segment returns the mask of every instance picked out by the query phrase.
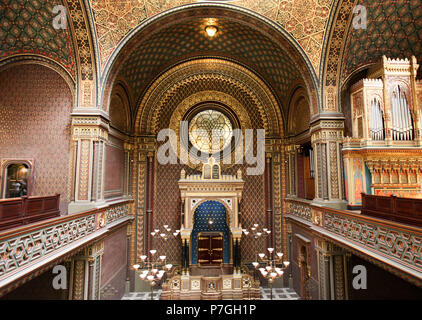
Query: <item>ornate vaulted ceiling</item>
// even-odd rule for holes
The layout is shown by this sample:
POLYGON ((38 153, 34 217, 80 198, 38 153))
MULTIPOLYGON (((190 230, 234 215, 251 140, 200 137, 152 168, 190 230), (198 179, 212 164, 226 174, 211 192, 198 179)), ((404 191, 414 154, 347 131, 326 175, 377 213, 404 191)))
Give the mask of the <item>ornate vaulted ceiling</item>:
POLYGON ((57 5, 63 5, 62 1, 56 0, 30 0, 32 1, 2 0, 0 6, 0 60, 15 55, 34 54, 44 56, 59 62, 74 78, 76 71, 74 55, 71 38, 69 30, 57 30, 53 28, 53 19, 57 15, 53 13, 53 7, 57 5))
POLYGON ((136 101, 155 76, 171 65, 189 57, 208 56, 215 56, 228 58, 246 65, 272 84, 281 99, 284 98, 292 82, 301 78, 300 72, 285 50, 257 31, 240 23, 219 18, 216 23, 219 29, 216 37, 211 39, 204 33, 205 19, 201 18, 196 18, 188 21, 172 25, 148 37, 132 51, 122 67, 119 77, 124 79, 130 85, 131 91, 136 93, 136 101))
MULTIPOLYGON (((249 9, 262 15, 277 23, 291 34, 307 54, 317 73, 318 72, 324 37, 329 16, 334 0, 236 0, 232 1, 214 1, 221 3, 226 3, 249 9)), ((100 52, 100 63, 103 68, 111 53, 123 38, 127 34, 144 20, 164 11, 185 4, 200 2, 195 0, 90 0, 94 17, 100 52)))
MULTIPOLYGON (((359 68, 366 65, 377 62, 384 55, 390 58, 410 58, 411 55, 416 55, 418 62, 422 62, 422 4, 421 0, 363 0, 362 3, 366 8, 368 17, 367 22, 367 29, 357 29, 351 28, 347 40, 344 53, 342 71, 342 79, 343 81, 353 72, 359 68)), ((419 75, 421 74, 421 70, 419 70, 419 75)))
MULTIPOLYGON (((311 76, 317 79, 324 42, 327 46, 325 57, 327 83, 334 85, 340 80, 344 80, 359 68, 377 61, 384 54, 392 58, 408 58, 413 54, 422 62, 422 4, 419 0, 234 0, 230 1, 217 1, 225 8, 237 8, 239 12, 246 8, 269 19, 286 31, 291 43, 286 45, 286 38, 267 30, 261 31, 264 23, 251 25, 249 17, 232 20, 234 10, 221 18, 221 43, 200 39, 195 24, 181 21, 170 27, 157 30, 157 34, 165 43, 159 46, 152 31, 146 32, 137 47, 130 47, 138 53, 124 51, 125 56, 131 57, 124 63, 133 70, 122 71, 119 76, 126 77, 137 94, 146 86, 154 72, 160 72, 173 65, 177 59, 183 60, 198 55, 223 56, 237 61, 253 70, 267 81, 282 100, 286 93, 289 82, 308 76, 301 57, 297 52, 303 50, 307 64, 312 66, 316 74, 311 76), (368 28, 364 30, 346 30, 354 4, 363 4, 368 10, 368 28), (329 21, 333 21, 333 26, 328 26, 329 21), (256 32, 261 32, 259 39, 256 32)), ((17 55, 38 55, 56 61, 66 69, 73 78, 83 82, 79 96, 87 99, 78 104, 93 108, 95 92, 98 88, 96 66, 100 66, 99 75, 106 64, 112 52, 126 41, 126 36, 148 18, 162 17, 165 11, 172 10, 181 5, 202 2, 195 0, 2 0, 0 4, 0 63, 9 57, 17 55), (68 8, 69 28, 65 30, 55 30, 52 25, 54 15, 51 8, 62 3, 68 8)), ((312 108, 317 104, 313 96, 311 100, 312 108)), ((308 78, 305 82, 307 87, 312 89, 308 78)))

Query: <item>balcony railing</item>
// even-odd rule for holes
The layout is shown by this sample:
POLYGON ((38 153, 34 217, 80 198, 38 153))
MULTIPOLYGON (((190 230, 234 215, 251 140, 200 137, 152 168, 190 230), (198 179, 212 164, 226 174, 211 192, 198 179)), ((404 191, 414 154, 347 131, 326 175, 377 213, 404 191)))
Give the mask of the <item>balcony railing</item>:
POLYGON ((102 208, 46 220, 37 223, 0 232, 0 297, 4 294, 10 284, 47 266, 52 263, 57 263, 58 259, 65 257, 84 246, 94 241, 105 234, 113 227, 131 219, 129 207, 132 201, 122 200, 108 205, 102 208))
POLYGON ((422 282, 422 228, 409 225, 399 224, 396 222, 363 215, 349 211, 343 211, 321 206, 311 204, 309 201, 296 199, 286 199, 287 207, 287 211, 286 218, 300 222, 308 226, 311 230, 353 249, 364 253, 413 275, 422 282), (311 213, 311 219, 309 219, 309 210, 311 213))
POLYGON ((0 200, 0 231, 11 228, 47 219, 60 216, 59 206, 60 200, 60 193, 52 196, 30 197, 25 196, 20 198, 15 198, 0 200))
POLYGON ((361 213, 364 215, 371 216, 406 224, 422 227, 422 199, 404 198, 393 196, 395 195, 389 196, 368 195, 362 192, 362 208, 361 213))

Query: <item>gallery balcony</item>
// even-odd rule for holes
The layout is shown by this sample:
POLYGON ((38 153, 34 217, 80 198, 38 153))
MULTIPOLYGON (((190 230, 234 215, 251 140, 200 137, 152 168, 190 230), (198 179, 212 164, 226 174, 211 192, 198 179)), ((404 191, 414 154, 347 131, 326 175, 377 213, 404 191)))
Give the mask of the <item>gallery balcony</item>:
POLYGON ((3 227, 8 229, 0 231, 0 298, 15 288, 29 281, 43 272, 73 256, 99 239, 106 237, 116 229, 129 222, 134 218, 130 214, 131 200, 118 200, 107 203, 103 207, 79 213, 63 216, 57 216, 58 201, 59 195, 51 197, 34 197, 0 201, 0 216, 4 222, 3 227), (34 208, 38 208, 38 212, 45 212, 39 214, 36 222, 32 222, 34 208))
POLYGON ((0 200, 0 231, 48 219, 60 216, 59 204, 60 202, 60 194, 50 196, 32 197, 25 196, 18 198, 13 198, 0 200))
POLYGON ((417 285, 422 286, 422 229, 420 225, 421 209, 421 200, 389 197, 364 196, 362 211, 339 210, 312 203, 312 201, 295 198, 286 198, 286 218, 288 223, 293 223, 306 229, 320 239, 327 240, 351 253, 370 260, 417 285))

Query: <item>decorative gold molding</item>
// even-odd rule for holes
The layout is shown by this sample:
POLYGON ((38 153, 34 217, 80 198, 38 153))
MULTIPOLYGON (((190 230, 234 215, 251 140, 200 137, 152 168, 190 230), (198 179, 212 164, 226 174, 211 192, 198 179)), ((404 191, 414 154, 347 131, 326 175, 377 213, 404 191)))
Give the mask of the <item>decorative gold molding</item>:
POLYGON ((267 134, 271 134, 275 135, 282 134, 283 129, 281 124, 282 120, 281 112, 274 96, 264 82, 253 73, 245 68, 239 65, 229 61, 218 59, 197 59, 179 65, 169 70, 157 79, 144 96, 141 102, 135 123, 136 123, 135 132, 140 133, 156 133, 157 129, 157 123, 164 105, 171 95, 177 92, 181 86, 187 83, 194 85, 201 79, 211 78, 217 81, 222 81, 230 87, 236 88, 242 91, 253 100, 255 105, 259 111, 267 134))
MULTIPOLYGON (((173 150, 177 150, 177 155, 189 152, 184 144, 180 144, 180 123, 188 111, 194 106, 207 101, 216 101, 221 103, 231 109, 239 119, 240 125, 242 132, 244 138, 245 136, 245 129, 252 129, 251 121, 247 111, 241 103, 233 97, 225 93, 217 91, 201 91, 190 96, 185 99, 177 106, 172 115, 170 121, 169 128, 175 132, 177 137, 177 145, 172 146, 173 150)), ((229 165, 222 163, 225 159, 221 159, 221 165, 225 168, 232 166, 235 164, 234 154, 241 151, 243 149, 243 155, 248 151, 243 148, 243 141, 241 141, 236 147, 235 151, 230 153, 228 157, 233 159, 229 162, 233 165, 229 165)), ((196 164, 190 161, 187 164, 192 168, 198 169, 203 163, 196 164)))

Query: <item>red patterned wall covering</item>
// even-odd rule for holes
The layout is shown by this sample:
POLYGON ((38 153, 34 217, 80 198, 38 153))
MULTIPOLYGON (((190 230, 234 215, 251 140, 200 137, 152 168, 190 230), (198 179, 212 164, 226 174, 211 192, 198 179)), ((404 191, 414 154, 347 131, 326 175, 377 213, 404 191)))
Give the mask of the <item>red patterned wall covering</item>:
POLYGON ((106 161, 105 188, 105 192, 112 192, 105 196, 112 196, 121 195, 123 189, 122 180, 123 174, 124 152, 123 150, 118 144, 114 143, 118 141, 111 140, 112 144, 106 146, 106 161))
MULTIPOLYGON (((180 178, 180 172, 183 167, 188 175, 196 172, 185 165, 161 165, 157 163, 154 203, 154 219, 153 223, 154 227, 163 231, 163 225, 166 224, 173 230, 180 228, 180 191, 177 183, 180 178)), ((245 183, 241 206, 242 214, 241 219, 242 227, 249 229, 257 222, 261 227, 264 226, 265 220, 264 183, 263 176, 247 176, 246 171, 247 165, 242 166, 235 166, 225 171, 224 174, 230 174, 234 175, 239 168, 242 168, 245 183)), ((181 247, 180 236, 176 239, 170 238, 166 241, 159 239, 154 240, 153 248, 158 250, 158 254, 167 254, 169 261, 179 263, 181 258, 181 247)), ((243 238, 242 245, 242 259, 245 261, 254 261, 258 252, 265 251, 265 240, 257 240, 250 236, 243 238)))
MULTIPOLYGON (((241 218, 242 228, 246 228, 250 231, 253 224, 257 223, 262 228, 265 224, 265 205, 264 182, 264 175, 256 176, 246 176, 246 170, 247 166, 245 165, 242 169, 242 175, 245 181, 241 204, 241 218)), ((243 236, 241 243, 242 262, 249 262, 256 261, 257 257, 257 253, 265 251, 266 245, 265 239, 256 239, 250 235, 246 236, 243 236)), ((229 174, 234 174, 235 170, 229 174)))
POLYGON ((127 226, 124 226, 109 236, 104 241, 104 253, 102 258, 101 275, 101 286, 100 284, 101 299, 119 299, 123 296, 125 288, 126 273, 127 267, 127 226))
MULTIPOLYGON (((177 183, 180 178, 180 172, 183 167, 182 165, 161 165, 156 162, 155 184, 155 188, 153 220, 153 227, 162 231, 164 231, 163 225, 167 224, 173 231, 180 228, 180 213, 181 209, 180 204, 180 191, 177 183)), ((171 238, 166 241, 159 239, 153 241, 152 248, 157 249, 160 255, 164 254, 167 255, 169 262, 180 263, 181 257, 181 245, 180 236, 177 239, 171 238)))
POLYGON ((304 167, 304 159, 303 154, 299 153, 298 152, 297 162, 297 166, 298 184, 298 197, 301 198, 305 198, 305 186, 304 167))
POLYGON ((309 285, 310 294, 312 299, 318 299, 318 271, 317 252, 314 245, 315 239, 311 232, 292 223, 292 237, 290 261, 290 266, 285 272, 285 274, 292 274, 293 282, 293 288, 297 293, 301 293, 301 288, 300 281, 301 277, 299 263, 299 257, 300 245, 304 245, 297 239, 297 235, 306 239, 310 240, 310 262, 309 260, 311 271, 311 277, 309 285))
POLYGON ((29 158, 34 160, 34 175, 32 195, 47 195, 57 193, 61 193, 60 209, 62 214, 66 214, 70 191, 70 131, 72 103, 72 94, 66 82, 55 72, 45 67, 37 65, 21 65, 6 70, 0 73, 0 159, 9 158, 29 158))
MULTIPOLYGON (((196 173, 187 166, 179 165, 161 165, 156 162, 155 167, 153 215, 153 227, 162 230, 165 223, 173 230, 180 228, 180 191, 178 186, 178 182, 182 168, 186 169, 186 174, 191 174, 196 173)), ((245 183, 241 206, 242 214, 241 219, 242 227, 249 229, 257 222, 262 228, 265 223, 265 213, 264 176, 247 176, 246 171, 247 165, 237 165, 221 173, 235 175, 238 169, 242 168, 245 183)), ((198 80, 194 88, 181 88, 168 102, 164 107, 160 115, 160 119, 159 130, 169 127, 170 118, 176 106, 188 95, 203 90, 218 90, 232 95, 240 102, 247 107, 248 113, 251 120, 252 128, 263 128, 263 123, 257 107, 247 96, 241 94, 241 92, 230 91, 223 83, 203 81, 198 80)), ((166 254, 171 262, 180 263, 181 255, 181 243, 180 236, 177 240, 171 239, 165 241, 156 239, 153 248, 158 250, 158 253, 166 254)), ((261 239, 257 240, 250 236, 243 238, 241 245, 242 261, 252 261, 256 260, 256 254, 265 250, 265 240, 261 239)), ((254 143, 254 148, 256 151, 256 143, 254 143)))

